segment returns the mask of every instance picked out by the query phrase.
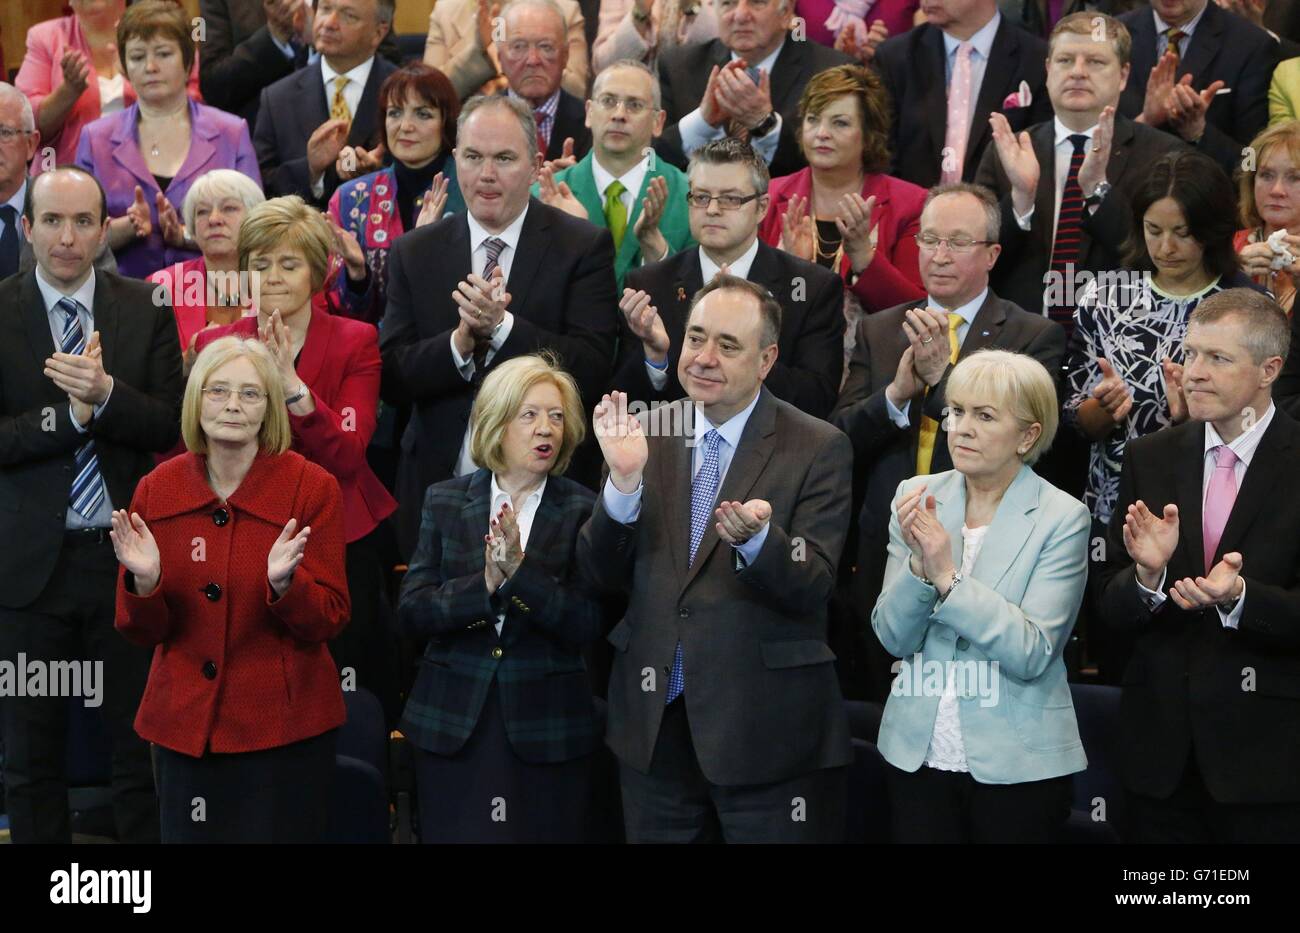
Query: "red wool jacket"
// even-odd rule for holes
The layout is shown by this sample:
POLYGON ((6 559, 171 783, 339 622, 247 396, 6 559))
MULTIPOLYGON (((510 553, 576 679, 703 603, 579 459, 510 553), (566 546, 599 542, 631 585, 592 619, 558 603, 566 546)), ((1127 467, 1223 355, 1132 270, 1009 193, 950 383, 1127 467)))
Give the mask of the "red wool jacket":
POLYGON ((338 674, 324 642, 339 633, 351 615, 345 572, 344 531, 338 483, 327 471, 290 450, 280 455, 259 454, 238 489, 223 506, 207 483, 205 458, 188 452, 159 466, 141 480, 130 508, 144 519, 160 550, 162 574, 158 589, 143 599, 129 591, 125 567, 119 573, 115 627, 134 643, 157 646, 134 728, 142 738, 183 754, 246 752, 282 746, 320 734, 343 723, 345 712, 338 674), (267 554, 291 516, 312 529, 304 556, 285 594, 276 600, 267 580, 267 554))

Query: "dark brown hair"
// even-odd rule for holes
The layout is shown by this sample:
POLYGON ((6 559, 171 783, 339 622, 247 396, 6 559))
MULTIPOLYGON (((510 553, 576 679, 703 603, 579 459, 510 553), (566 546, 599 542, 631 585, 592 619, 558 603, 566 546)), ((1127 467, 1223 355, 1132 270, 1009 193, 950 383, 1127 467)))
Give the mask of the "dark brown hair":
MULTIPOLYGON (((852 95, 857 102, 863 137, 862 152, 862 164, 865 172, 871 174, 886 171, 890 161, 888 146, 891 118, 889 93, 875 72, 859 65, 846 64, 827 69, 813 76, 806 86, 798 107, 798 120, 801 125, 808 114, 816 115, 841 96, 852 95)), ((802 127, 796 130, 802 151, 802 127)))

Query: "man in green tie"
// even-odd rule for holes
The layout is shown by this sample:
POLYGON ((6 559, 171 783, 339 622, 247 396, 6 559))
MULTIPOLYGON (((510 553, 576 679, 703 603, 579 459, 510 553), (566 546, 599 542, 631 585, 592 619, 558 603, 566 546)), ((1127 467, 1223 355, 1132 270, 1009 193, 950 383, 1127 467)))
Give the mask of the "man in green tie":
POLYGON ((586 125, 593 131, 593 149, 575 165, 557 171, 551 166, 543 167, 536 193, 545 203, 610 230, 616 249, 615 273, 620 290, 627 270, 662 259, 695 243, 690 233, 686 197, 688 183, 682 170, 658 159, 650 145, 663 129, 665 114, 660 108, 659 79, 641 62, 626 60, 609 65, 597 76, 591 98, 586 103, 586 125))

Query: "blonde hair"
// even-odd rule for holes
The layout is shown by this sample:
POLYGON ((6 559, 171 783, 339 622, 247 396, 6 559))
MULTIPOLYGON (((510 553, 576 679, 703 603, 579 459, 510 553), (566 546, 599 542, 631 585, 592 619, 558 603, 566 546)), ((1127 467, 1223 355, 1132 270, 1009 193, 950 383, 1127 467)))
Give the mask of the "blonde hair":
POLYGON ((581 398, 573 377, 561 368, 555 355, 545 352, 514 358, 493 369, 485 378, 473 406, 470 419, 471 430, 470 453, 475 463, 496 473, 504 472, 507 466, 504 459, 503 442, 506 430, 517 415, 527 393, 536 385, 548 382, 555 385, 561 395, 564 425, 552 473, 558 475, 565 471, 574 452, 584 439, 586 428, 581 398))
POLYGON ((195 361, 187 383, 181 409, 181 430, 184 443, 189 452, 201 455, 208 454, 208 441, 201 423, 204 386, 213 373, 228 363, 240 358, 247 358, 261 379, 266 397, 266 405, 258 435, 259 449, 266 453, 279 454, 290 448, 292 438, 282 385, 269 350, 257 340, 230 336, 215 340, 200 353, 195 361))
POLYGON ((283 244, 295 248, 303 254, 311 270, 313 291, 319 291, 323 286, 329 270, 335 235, 325 218, 296 195, 291 195, 267 200, 248 211, 241 225, 239 233, 239 268, 241 272, 247 272, 249 257, 256 252, 267 252, 283 244))
POLYGON ((1004 350, 984 349, 960 360, 948 375, 944 401, 949 404, 959 401, 990 405, 1008 411, 1026 428, 1037 422, 1041 427, 1040 435, 1021 457, 1022 462, 1032 465, 1050 446, 1058 427, 1059 419, 1056 387, 1053 378, 1044 365, 1032 357, 1004 350))
POLYGON ((266 200, 263 191, 249 176, 233 169, 217 169, 200 176, 187 193, 182 205, 182 213, 185 226, 192 234, 195 224, 195 217, 199 202, 206 200, 215 201, 223 197, 234 197, 242 202, 246 213, 266 200))

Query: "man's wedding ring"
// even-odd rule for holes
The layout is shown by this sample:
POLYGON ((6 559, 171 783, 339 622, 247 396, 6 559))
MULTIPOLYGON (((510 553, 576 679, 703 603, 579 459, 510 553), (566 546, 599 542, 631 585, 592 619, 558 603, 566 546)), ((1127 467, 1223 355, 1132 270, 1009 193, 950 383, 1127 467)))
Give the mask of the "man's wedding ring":
POLYGON ((930 337, 920 341, 924 344, 928 344, 934 341, 935 337, 930 337))

